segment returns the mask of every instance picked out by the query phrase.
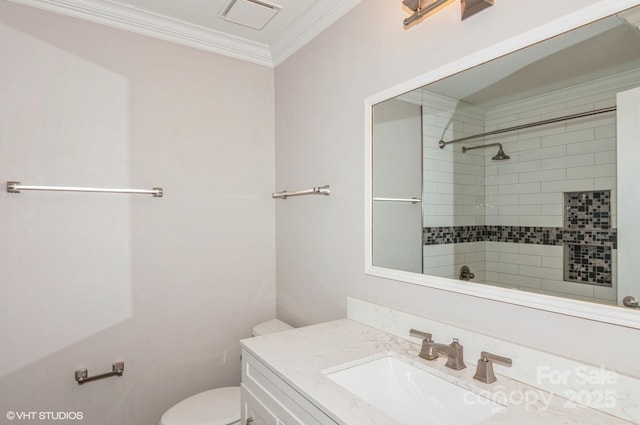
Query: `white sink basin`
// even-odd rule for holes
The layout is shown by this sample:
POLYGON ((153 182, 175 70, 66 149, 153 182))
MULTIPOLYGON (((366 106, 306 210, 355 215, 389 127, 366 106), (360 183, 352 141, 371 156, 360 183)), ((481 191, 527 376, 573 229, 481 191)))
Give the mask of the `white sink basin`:
POLYGON ((324 371, 327 377, 378 409, 402 425, 472 425, 477 424, 495 414, 507 410, 504 406, 410 364, 394 353, 388 353, 381 357, 350 366, 324 371))

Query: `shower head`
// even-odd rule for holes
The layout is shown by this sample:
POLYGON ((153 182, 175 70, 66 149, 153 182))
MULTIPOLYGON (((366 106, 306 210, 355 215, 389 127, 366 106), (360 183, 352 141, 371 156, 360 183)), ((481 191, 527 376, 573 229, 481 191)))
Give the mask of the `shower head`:
POLYGON ((499 147, 499 151, 496 155, 492 157, 492 160, 506 160, 510 159, 510 156, 506 154, 503 150, 502 145, 499 143, 493 143, 489 144, 471 147, 462 147, 462 152, 466 154, 466 151, 476 149, 497 146, 499 147))
POLYGON ((506 160, 510 159, 510 156, 504 153, 504 152, 501 145, 498 152, 494 157, 493 155, 492 160, 496 160, 497 161, 502 160, 506 160))

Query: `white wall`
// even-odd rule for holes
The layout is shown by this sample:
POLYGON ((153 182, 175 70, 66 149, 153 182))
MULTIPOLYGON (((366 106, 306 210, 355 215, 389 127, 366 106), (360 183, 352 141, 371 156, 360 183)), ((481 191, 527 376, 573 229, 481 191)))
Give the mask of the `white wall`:
POLYGON ((376 165, 372 178, 373 196, 372 216, 375 223, 372 238, 372 255, 374 264, 395 269, 419 273, 422 271, 422 208, 419 202, 413 203, 409 202, 389 201, 389 199, 420 199, 422 195, 422 156, 421 106, 412 103, 394 99, 375 105, 373 113, 376 117, 373 132, 372 158, 376 165))
POLYGON ((640 173, 637 162, 640 152, 640 146, 637 142, 640 131, 640 87, 617 94, 618 111, 617 116, 618 124, 617 138, 619 145, 617 152, 617 164, 619 168, 619 172, 631 175, 635 178, 618 181, 618 191, 626 195, 621 197, 618 203, 620 212, 618 220, 622 236, 619 241, 619 260, 621 265, 618 276, 619 302, 632 293, 633 283, 638 281, 635 277, 635 265, 639 256, 639 246, 637 242, 640 235, 640 226, 636 216, 633 212, 640 201, 640 186, 638 182, 640 178, 640 173))
POLYGON ((270 196, 274 186, 274 70, 6 2, 0 2, 0 165, 1 181, 20 180, 25 184, 147 188, 163 185, 166 197, 28 192, 0 196, 0 411, 56 411, 82 411, 85 425, 156 424, 165 410, 174 403, 203 389, 240 383, 239 339, 248 336, 255 323, 275 316, 274 203, 270 196), (125 361, 125 375, 79 386, 74 380, 74 369, 87 367, 91 376, 108 371, 115 360, 125 361))
POLYGON ((276 187, 310 187, 322 184, 332 184, 331 197, 308 197, 280 203, 276 206, 277 249, 278 316, 297 326, 346 316, 346 295, 362 298, 554 353, 639 376, 640 366, 630 353, 640 350, 640 331, 441 291, 364 275, 364 99, 390 87, 556 19, 562 20, 573 11, 596 4, 597 0, 540 1, 532 3, 521 0, 504 1, 461 23, 458 4, 454 2, 412 29, 404 30, 401 22, 407 15, 400 3, 384 0, 366 0, 276 69, 276 187), (532 332, 534 326, 542 331, 532 332))

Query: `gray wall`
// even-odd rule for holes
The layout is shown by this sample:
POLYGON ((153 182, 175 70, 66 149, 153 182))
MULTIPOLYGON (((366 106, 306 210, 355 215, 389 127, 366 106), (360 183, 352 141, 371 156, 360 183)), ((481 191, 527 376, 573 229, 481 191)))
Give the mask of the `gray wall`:
POLYGON ((274 203, 270 196, 274 179, 274 77, 271 69, 3 1, 0 6, 0 170, 3 180, 21 180, 23 184, 147 188, 163 185, 166 197, 30 192, 0 195, 0 420, 7 411, 82 412, 86 425, 156 425, 165 409, 200 390, 240 383, 240 338, 250 336, 252 325, 275 316, 274 203), (74 370, 85 366, 91 376, 109 371, 113 361, 125 360, 125 375, 80 386, 74 381, 74 370))

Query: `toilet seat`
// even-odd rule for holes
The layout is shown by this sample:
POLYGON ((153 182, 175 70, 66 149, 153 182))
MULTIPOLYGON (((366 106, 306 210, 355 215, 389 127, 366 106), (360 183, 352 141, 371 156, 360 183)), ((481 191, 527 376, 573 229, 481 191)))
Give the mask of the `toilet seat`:
MULTIPOLYGON (((224 387, 202 392, 186 399, 176 404, 164 413, 158 425, 239 425, 241 417, 241 404, 240 387, 224 387)), ((256 325, 253 329, 253 337, 291 329, 291 326, 277 319, 273 319, 256 325)))
POLYGON ((223 387, 203 392, 190 397, 178 403, 165 412, 160 421, 160 425, 230 425, 240 422, 240 387, 223 387))

